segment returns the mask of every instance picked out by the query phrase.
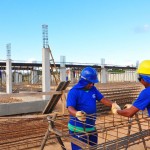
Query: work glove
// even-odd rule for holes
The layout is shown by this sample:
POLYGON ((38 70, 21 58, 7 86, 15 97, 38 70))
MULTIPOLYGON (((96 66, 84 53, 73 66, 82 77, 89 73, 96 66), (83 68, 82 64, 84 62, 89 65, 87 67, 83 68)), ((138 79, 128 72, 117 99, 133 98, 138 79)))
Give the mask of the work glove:
POLYGON ((120 106, 115 102, 111 104, 113 105, 112 106, 111 110, 113 114, 118 114, 117 111, 117 110, 121 110, 120 106))
POLYGON ((133 105, 131 104, 126 104, 124 107, 124 109, 127 109, 131 107, 133 105))
POLYGON ((77 116, 78 120, 82 121, 86 121, 86 113, 83 111, 77 111, 76 114, 76 118, 77 116))

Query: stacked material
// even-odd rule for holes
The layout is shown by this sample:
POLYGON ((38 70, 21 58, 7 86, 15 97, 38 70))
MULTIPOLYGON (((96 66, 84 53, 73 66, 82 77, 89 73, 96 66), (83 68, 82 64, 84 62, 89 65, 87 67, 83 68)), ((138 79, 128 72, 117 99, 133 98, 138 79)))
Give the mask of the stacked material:
MULTIPOLYGON (((132 83, 128 82, 130 83, 122 83, 106 84, 101 85, 103 84, 101 84, 97 85, 97 87, 101 92, 104 96, 110 100, 115 101, 123 108, 124 105, 128 103, 130 103, 131 104, 137 97, 139 93, 143 87, 138 83, 132 83)), ((111 108, 104 105, 101 103, 97 103, 97 111, 100 112, 109 111, 110 109, 111 108)))

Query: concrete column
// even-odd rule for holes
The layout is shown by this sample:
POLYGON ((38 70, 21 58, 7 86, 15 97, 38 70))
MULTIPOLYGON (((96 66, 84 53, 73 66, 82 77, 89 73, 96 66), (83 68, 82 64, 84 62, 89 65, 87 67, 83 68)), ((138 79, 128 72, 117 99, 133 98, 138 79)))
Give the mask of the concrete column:
POLYGON ((67 71, 68 75, 67 73, 68 77, 68 80, 72 81, 71 80, 71 69, 69 67, 67 71))
POLYGON ((14 72, 13 76, 14 74, 14 83, 17 84, 19 83, 19 73, 18 72, 14 72))
POLYGON ((7 59, 6 62, 6 93, 9 93, 7 94, 12 93, 12 72, 11 63, 11 59, 7 59))
POLYGON ((105 65, 105 59, 101 59, 101 83, 107 83, 108 82, 107 79, 107 71, 104 65, 105 65))
POLYGON ((69 81, 70 79, 70 68, 67 68, 66 71, 66 81, 69 81))
POLYGON ((66 71, 65 62, 66 64, 65 56, 60 56, 60 81, 66 81, 66 71))
MULTIPOLYGON (((135 76, 136 80, 135 78, 136 82, 140 82, 138 80, 138 75, 136 71, 135 72, 136 75, 135 76)), ((139 61, 136 61, 136 69, 138 69, 139 63, 139 61)))
POLYGON ((100 83, 101 81, 101 74, 102 73, 98 72, 98 79, 100 83))
POLYGON ((50 80, 51 84, 55 83, 55 80, 53 74, 51 77, 51 82, 50 80))
POLYGON ((34 84, 38 82, 38 75, 37 70, 32 70, 31 73, 31 84, 34 84))
POLYGON ((6 75, 5 71, 2 71, 2 84, 5 84, 6 82, 6 75))
POLYGON ((19 73, 19 83, 22 83, 22 75, 23 74, 19 73))
POLYGON ((72 69, 70 69, 69 76, 69 80, 72 82, 70 83, 74 83, 74 74, 72 69))
MULTIPOLYGON (((43 48, 42 51, 42 91, 45 92, 50 92, 50 58, 49 49, 47 48, 43 48)), ((45 100, 47 100, 51 97, 49 96, 48 96, 44 95, 43 98, 45 100)))
POLYGON ((80 74, 79 70, 76 70, 76 79, 78 82, 80 78, 80 74))
POLYGON ((1 91, 2 83, 2 71, 0 69, 0 89, 1 91))

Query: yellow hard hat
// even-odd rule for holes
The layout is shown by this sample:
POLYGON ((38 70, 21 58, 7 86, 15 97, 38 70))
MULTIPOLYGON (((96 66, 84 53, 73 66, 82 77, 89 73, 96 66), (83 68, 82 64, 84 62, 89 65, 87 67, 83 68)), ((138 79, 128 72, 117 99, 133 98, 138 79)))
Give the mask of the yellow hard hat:
POLYGON ((145 60, 140 63, 138 68, 137 71, 138 74, 143 74, 150 75, 150 60, 145 60))

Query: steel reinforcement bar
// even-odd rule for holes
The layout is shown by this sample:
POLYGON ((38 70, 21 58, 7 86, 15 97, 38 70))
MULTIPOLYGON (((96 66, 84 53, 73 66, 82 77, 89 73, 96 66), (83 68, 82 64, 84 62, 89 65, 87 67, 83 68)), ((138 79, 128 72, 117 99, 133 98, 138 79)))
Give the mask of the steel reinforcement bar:
MULTIPOLYGON (((129 136, 124 137, 116 139, 117 140, 112 140, 98 145, 91 147, 90 150, 112 150, 116 149, 118 150, 123 148, 127 146, 127 145, 131 146, 129 145, 133 145, 137 143, 134 141, 140 140, 140 139, 148 137, 148 138, 144 140, 150 140, 150 129, 147 130, 143 130, 145 131, 138 132, 129 136)), ((142 140, 138 142, 138 143, 142 143, 142 140)))

